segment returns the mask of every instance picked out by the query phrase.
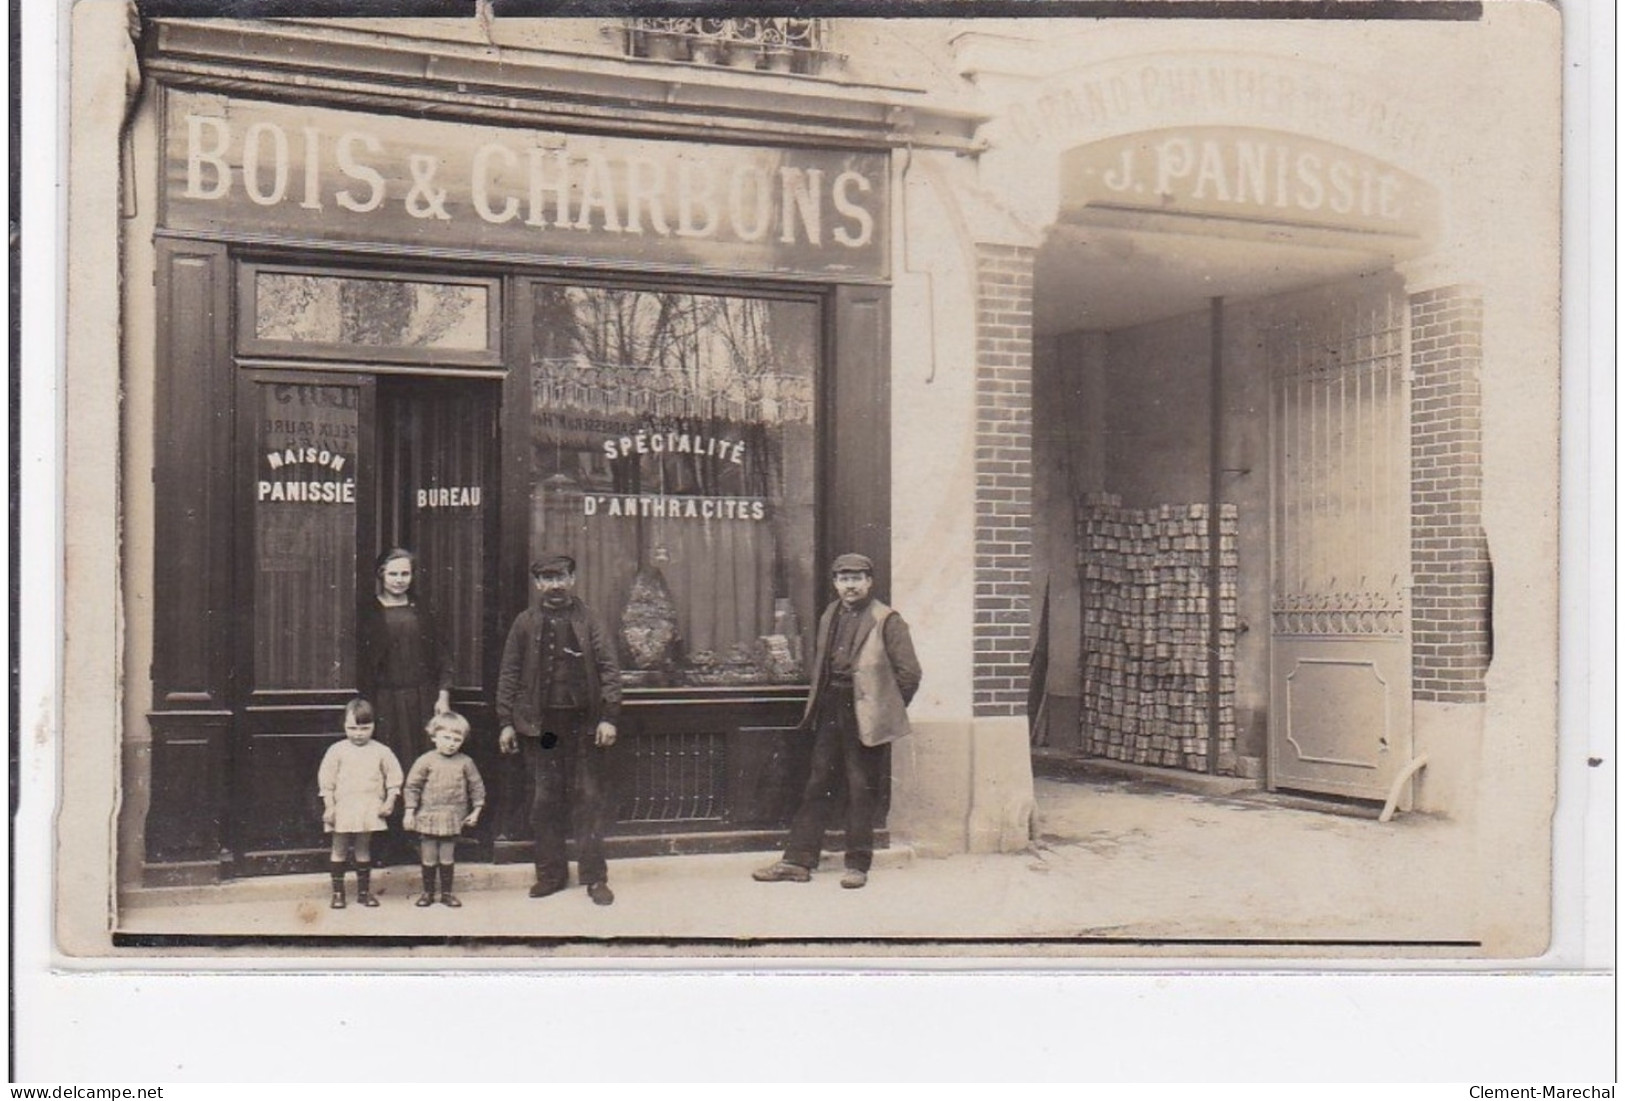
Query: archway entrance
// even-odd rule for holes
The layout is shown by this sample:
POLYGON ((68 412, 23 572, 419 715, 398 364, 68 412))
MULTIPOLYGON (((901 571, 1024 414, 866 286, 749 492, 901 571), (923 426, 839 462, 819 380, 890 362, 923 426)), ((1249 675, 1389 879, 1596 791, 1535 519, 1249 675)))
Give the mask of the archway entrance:
POLYGON ((1425 184, 1371 158, 1310 139, 1234 128, 1194 128, 1113 138, 1062 155, 1061 213, 1036 258, 1034 284, 1034 538, 1041 593, 1048 591, 1045 716, 1034 736, 1052 748, 1127 763, 1264 778, 1273 787, 1375 800, 1385 798, 1411 759, 1409 679, 1410 442, 1405 289, 1393 265, 1428 248, 1437 200, 1425 184))

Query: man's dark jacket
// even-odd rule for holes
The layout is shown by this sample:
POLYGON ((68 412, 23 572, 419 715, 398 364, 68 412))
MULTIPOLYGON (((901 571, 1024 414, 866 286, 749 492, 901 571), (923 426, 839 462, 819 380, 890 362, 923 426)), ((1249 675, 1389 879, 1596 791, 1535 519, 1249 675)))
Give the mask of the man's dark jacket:
MULTIPOLYGON (((540 732, 539 705, 546 687, 542 682, 543 608, 535 602, 515 619, 504 646, 496 697, 496 715, 499 729, 511 724, 520 735, 537 736, 540 732)), ((590 725, 618 719, 622 697, 619 665, 613 644, 595 615, 583 602, 573 596, 561 611, 568 616, 577 649, 586 657, 585 666, 590 725)))

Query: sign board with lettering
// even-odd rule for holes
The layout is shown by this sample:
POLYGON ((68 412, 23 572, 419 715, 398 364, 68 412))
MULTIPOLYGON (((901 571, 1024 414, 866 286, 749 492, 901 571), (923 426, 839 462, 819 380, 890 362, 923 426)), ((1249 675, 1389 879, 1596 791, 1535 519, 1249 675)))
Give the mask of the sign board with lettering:
POLYGON ((1437 191, 1413 175, 1364 154, 1296 134, 1238 127, 1188 127, 1147 132, 1096 142, 1070 151, 1062 157, 1061 217, 1088 221, 1088 211, 1125 211, 1204 220, 1220 219, 1422 239, 1435 232, 1440 211, 1437 191))
POLYGON ((167 93, 163 224, 170 228, 196 232, 411 245, 682 266, 737 272, 776 272, 881 278, 888 276, 889 160, 879 153, 721 145, 552 132, 256 101, 172 90, 167 93))
POLYGON ((283 384, 263 384, 264 416, 260 423, 260 457, 256 467, 255 501, 264 504, 356 504, 356 450, 358 430, 357 391, 352 387, 283 384))

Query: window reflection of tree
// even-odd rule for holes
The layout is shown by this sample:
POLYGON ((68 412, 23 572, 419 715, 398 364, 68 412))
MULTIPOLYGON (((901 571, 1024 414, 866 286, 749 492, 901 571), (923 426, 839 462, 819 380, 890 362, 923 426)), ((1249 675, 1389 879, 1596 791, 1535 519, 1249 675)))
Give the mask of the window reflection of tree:
MULTIPOLYGON (((583 581, 599 592, 612 619, 623 605, 635 573, 659 562, 684 618, 683 635, 694 649, 727 652, 773 630, 775 599, 786 599, 812 545, 811 487, 798 487, 792 502, 786 495, 787 454, 804 455, 790 465, 809 474, 817 309, 810 303, 624 289, 540 286, 535 299, 536 350, 532 378, 537 456, 541 463, 537 523, 560 538, 575 541, 583 562, 626 572, 617 580, 583 581), (764 521, 581 515, 581 494, 606 493, 640 496, 758 499, 765 504, 764 521), (671 450, 606 457, 602 441, 639 432, 742 445, 740 456, 671 450), (786 556, 799 559, 792 572, 786 556)), ((549 531, 536 530, 537 549, 549 541, 549 531)))
POLYGON ((307 341, 321 338, 312 331, 319 319, 317 307, 321 289, 315 279, 301 276, 261 273, 256 280, 256 335, 262 338, 307 341))
POLYGON ((257 277, 256 336, 266 339, 372 347, 435 347, 482 348, 486 346, 486 292, 484 287, 387 279, 365 279, 263 272, 257 277))

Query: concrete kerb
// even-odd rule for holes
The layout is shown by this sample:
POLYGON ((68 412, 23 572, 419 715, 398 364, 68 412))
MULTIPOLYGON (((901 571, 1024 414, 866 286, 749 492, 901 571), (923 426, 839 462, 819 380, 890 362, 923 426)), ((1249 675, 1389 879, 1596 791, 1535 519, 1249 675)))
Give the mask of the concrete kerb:
MULTIPOLYGON (((199 886, 140 888, 120 895, 121 908, 142 909, 256 902, 295 902, 308 899, 325 899, 330 890, 330 877, 323 873, 255 877, 199 886)), ((774 860, 774 853, 754 852, 641 857, 610 861, 611 886, 647 884, 669 879, 675 871, 703 878, 713 875, 736 875, 746 881, 751 870, 774 860)), ((469 862, 456 864, 456 893, 499 891, 523 894, 534 879, 534 867, 527 863, 498 864, 469 862)), ((420 868, 415 864, 375 868, 372 877, 373 892, 381 896, 405 897, 421 891, 420 868)), ((902 868, 913 862, 916 853, 905 844, 875 851, 873 866, 879 869, 902 868)), ((839 852, 825 854, 819 876, 839 876, 842 862, 839 852)), ((353 900, 355 876, 346 874, 346 887, 353 900)), ((580 887, 572 875, 572 887, 580 887)))

